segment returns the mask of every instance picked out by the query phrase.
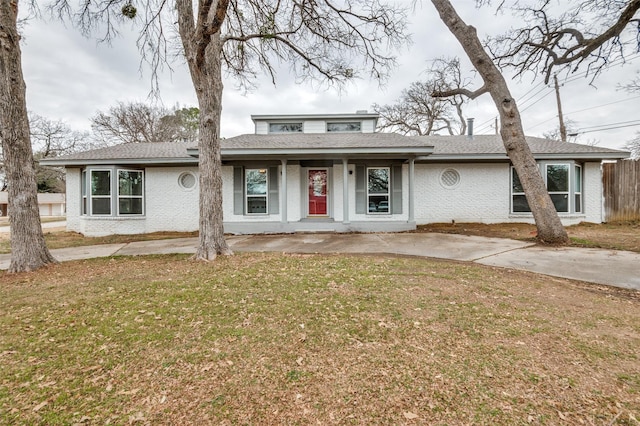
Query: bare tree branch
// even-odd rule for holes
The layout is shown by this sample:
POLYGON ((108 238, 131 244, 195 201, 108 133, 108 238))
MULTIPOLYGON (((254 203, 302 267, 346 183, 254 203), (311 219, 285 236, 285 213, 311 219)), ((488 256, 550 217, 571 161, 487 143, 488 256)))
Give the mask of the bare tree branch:
POLYGON ((522 22, 532 23, 529 27, 521 28, 498 37, 489 43, 489 47, 499 66, 514 68, 519 76, 531 72, 544 75, 545 83, 548 83, 555 68, 564 66, 573 71, 585 64, 587 73, 592 75, 592 81, 614 59, 624 59, 626 50, 630 48, 636 51, 640 50, 640 19, 636 17, 640 7, 640 0, 568 0, 562 4, 565 12, 552 16, 557 10, 549 1, 536 1, 531 5, 525 1, 517 2, 512 9, 522 17, 522 22), (623 40, 622 35, 626 29, 635 32, 634 40, 623 40))

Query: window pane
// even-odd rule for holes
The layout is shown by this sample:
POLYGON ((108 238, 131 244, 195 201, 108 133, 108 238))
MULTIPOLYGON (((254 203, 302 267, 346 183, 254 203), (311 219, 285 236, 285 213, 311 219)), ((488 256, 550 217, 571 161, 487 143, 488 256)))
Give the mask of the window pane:
POLYGON ((302 124, 303 123, 299 122, 294 123, 269 123, 269 133, 283 133, 298 132, 302 132, 302 124))
POLYGON ((86 196, 87 192, 87 187, 86 189, 87 183, 87 174, 86 170, 83 170, 81 176, 81 194, 82 196, 86 196))
POLYGON ((142 198, 119 198, 119 214, 123 215, 134 214, 138 215, 142 214, 142 198))
POLYGON ((266 201, 266 197, 252 197, 247 199, 247 213, 253 214, 258 213, 267 213, 266 205, 267 205, 266 201))
POLYGON ((569 211, 568 206, 568 198, 569 198, 568 194, 550 194, 551 199, 558 213, 559 212, 567 212, 569 211))
POLYGON ((143 192, 143 185, 142 172, 138 171, 118 171, 119 183, 119 195, 141 196, 143 192))
POLYGON ((562 165, 547 165, 547 188, 549 192, 567 192, 569 189, 569 165, 564 164, 562 165))
POLYGON ((110 178, 110 171, 91 171, 91 195, 104 195, 108 196, 111 195, 110 178))
POLYGON ((516 168, 512 168, 512 192, 517 193, 523 193, 524 191, 518 175, 515 169, 516 168))
POLYGON ((368 192, 371 194, 389 194, 389 168, 373 168, 368 170, 368 192))
POLYGON ((246 170, 246 195, 267 195, 267 169, 256 169, 254 170, 246 170))
POLYGON ((579 166, 575 166, 575 173, 574 188, 575 192, 582 192, 582 182, 581 167, 579 166))
POLYGON ((335 122, 333 123, 327 123, 327 132, 361 132, 361 122, 335 122))
POLYGON ((525 196, 523 195, 513 195, 512 199, 513 207, 512 205, 513 211, 514 212, 531 212, 530 208, 525 196))
POLYGON ((369 196, 369 207, 368 211, 371 213, 389 213, 389 196, 369 196))
POLYGON ((97 215, 111 215, 111 198, 92 198, 92 214, 97 215))
POLYGON ((575 211, 576 213, 580 213, 582 212, 581 203, 581 194, 575 194, 575 211))

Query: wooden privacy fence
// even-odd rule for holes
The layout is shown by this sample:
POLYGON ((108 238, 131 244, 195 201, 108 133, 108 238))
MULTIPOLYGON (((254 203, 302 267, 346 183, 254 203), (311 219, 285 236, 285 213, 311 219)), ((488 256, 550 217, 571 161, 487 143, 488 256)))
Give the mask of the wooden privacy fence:
POLYGON ((640 160, 621 160, 614 163, 603 163, 603 187, 604 197, 605 219, 608 222, 617 221, 640 220, 640 160))

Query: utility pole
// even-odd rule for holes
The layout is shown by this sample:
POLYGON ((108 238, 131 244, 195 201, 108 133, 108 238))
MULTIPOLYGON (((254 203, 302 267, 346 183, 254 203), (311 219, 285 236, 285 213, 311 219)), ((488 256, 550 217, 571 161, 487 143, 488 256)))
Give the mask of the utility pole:
POLYGON ((560 135, 562 142, 567 142, 567 135, 566 128, 564 122, 562 110, 560 94, 558 81, 556 73, 554 75, 554 80, 556 96, 558 112, 559 122, 559 127, 560 135))

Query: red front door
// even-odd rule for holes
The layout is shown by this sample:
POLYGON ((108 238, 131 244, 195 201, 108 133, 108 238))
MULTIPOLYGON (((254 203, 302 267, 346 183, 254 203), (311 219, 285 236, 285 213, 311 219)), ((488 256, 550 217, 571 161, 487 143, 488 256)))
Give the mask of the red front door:
POLYGON ((326 169, 313 169, 308 171, 308 207, 309 215, 320 216, 324 216, 328 215, 327 202, 327 180, 328 174, 326 169))

